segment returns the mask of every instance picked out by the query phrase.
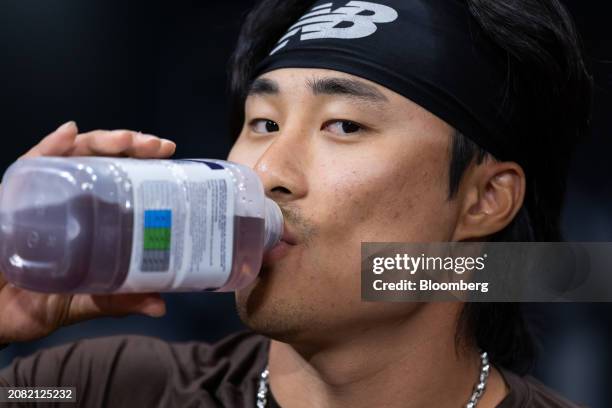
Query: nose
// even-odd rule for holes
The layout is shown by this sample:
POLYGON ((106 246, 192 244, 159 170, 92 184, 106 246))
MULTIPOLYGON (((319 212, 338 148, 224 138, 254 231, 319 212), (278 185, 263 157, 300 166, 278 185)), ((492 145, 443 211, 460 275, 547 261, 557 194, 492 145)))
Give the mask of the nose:
POLYGON ((286 135, 278 135, 270 144, 257 161, 254 168, 262 181, 266 195, 272 199, 279 203, 286 203, 291 202, 306 196, 308 190, 306 174, 306 170, 308 161, 308 149, 305 143, 300 143, 297 137, 289 137, 286 135))

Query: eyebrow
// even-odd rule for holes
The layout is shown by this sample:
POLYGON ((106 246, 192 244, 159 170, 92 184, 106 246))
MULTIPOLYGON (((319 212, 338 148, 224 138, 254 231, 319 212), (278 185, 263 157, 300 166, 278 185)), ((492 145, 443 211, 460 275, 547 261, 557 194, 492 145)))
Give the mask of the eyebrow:
POLYGON ((258 78, 253 81, 249 87, 248 92, 248 96, 263 95, 275 95, 280 92, 279 87, 277 82, 266 78, 258 78))
POLYGON ((325 78, 316 78, 308 81, 308 83, 315 95, 334 95, 351 97, 352 98, 365 100, 371 102, 386 102, 387 99, 385 95, 373 86, 358 80, 346 78, 330 77, 325 78))
MULTIPOLYGON (((328 77, 324 78, 316 78, 306 81, 314 95, 332 95, 343 96, 355 99, 378 103, 388 101, 387 97, 375 87, 361 81, 353 79, 336 77, 328 77)), ((248 96, 263 95, 276 95, 280 93, 280 88, 277 82, 267 78, 257 78, 251 84, 248 91, 248 96)))

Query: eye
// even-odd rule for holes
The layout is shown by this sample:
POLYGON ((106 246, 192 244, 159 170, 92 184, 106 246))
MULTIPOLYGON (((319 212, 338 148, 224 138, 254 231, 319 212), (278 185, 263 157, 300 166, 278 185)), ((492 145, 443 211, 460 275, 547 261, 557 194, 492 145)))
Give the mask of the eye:
POLYGON ((250 122, 250 126, 252 130, 256 133, 268 133, 275 132, 279 130, 279 125, 275 122, 271 120, 267 119, 263 119, 259 118, 260 119, 255 119, 250 122))
POLYGON ((323 129, 335 133, 342 135, 356 133, 364 130, 365 127, 355 122, 347 120, 335 120, 327 122, 325 125, 324 123, 323 129))

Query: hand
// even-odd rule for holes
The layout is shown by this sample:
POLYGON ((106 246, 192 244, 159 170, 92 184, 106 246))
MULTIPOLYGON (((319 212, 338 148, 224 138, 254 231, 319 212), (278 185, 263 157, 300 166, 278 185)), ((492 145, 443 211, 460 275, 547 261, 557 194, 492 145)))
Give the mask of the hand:
MULTIPOLYGON (((14 342, 31 340, 45 336, 62 326, 88 319, 105 316, 123 316, 134 313, 138 313, 154 317, 159 317, 165 315, 165 304, 159 293, 141 294, 91 295, 82 294, 70 295, 37 293, 16 287, 6 282, 0 270, 0 344, 14 342)), ((111 156, 127 156, 141 158, 166 158, 175 152, 175 144, 171 141, 127 130, 116 130, 112 131, 98 130, 79 134, 75 122, 68 122, 44 138, 21 157, 54 156, 83 156, 88 155, 111 156)))

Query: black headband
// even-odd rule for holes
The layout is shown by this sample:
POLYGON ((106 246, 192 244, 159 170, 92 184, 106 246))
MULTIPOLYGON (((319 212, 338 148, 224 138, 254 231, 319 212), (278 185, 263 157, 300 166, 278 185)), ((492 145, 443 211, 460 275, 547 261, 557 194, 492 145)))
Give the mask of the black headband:
POLYGON ((272 49, 270 53, 255 69, 256 76, 278 68, 326 68, 351 74, 373 81, 413 101, 445 121, 463 134, 500 159, 512 157, 516 149, 513 145, 508 117, 502 111, 504 92, 504 68, 492 44, 480 34, 464 2, 457 0, 416 0, 326 1, 316 1, 312 8, 294 24, 272 49))

